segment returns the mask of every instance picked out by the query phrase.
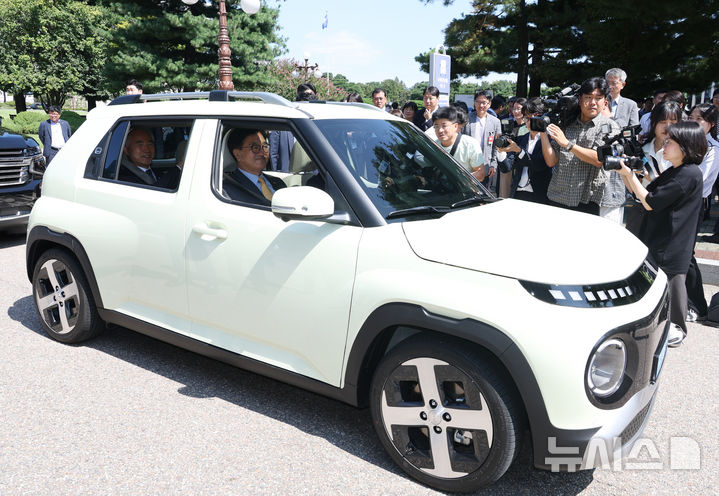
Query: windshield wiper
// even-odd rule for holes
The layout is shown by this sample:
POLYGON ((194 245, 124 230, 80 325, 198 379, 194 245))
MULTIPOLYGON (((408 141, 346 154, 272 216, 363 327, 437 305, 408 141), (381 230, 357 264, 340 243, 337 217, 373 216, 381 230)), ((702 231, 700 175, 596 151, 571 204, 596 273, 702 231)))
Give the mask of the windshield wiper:
POLYGON ((389 213, 386 217, 387 220, 392 218, 429 213, 434 213, 443 214, 449 211, 448 207, 440 206, 422 205, 424 206, 419 206, 405 209, 397 210, 389 213))
POLYGON ((450 205, 450 209, 453 209, 469 205, 476 204, 481 204, 488 203, 494 201, 494 200, 483 195, 479 195, 460 200, 450 205))

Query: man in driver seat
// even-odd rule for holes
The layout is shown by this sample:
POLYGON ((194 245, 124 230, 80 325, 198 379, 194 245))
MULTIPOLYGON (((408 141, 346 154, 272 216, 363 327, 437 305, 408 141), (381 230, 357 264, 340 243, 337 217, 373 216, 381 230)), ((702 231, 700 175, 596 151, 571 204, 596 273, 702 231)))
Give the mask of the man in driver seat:
POLYGON ((286 187, 285 183, 279 178, 264 174, 269 158, 269 146, 262 132, 258 130, 235 129, 231 134, 228 140, 228 148, 237 162, 237 169, 224 175, 223 188, 223 194, 230 199, 244 202, 270 206, 273 194, 278 189, 286 187))

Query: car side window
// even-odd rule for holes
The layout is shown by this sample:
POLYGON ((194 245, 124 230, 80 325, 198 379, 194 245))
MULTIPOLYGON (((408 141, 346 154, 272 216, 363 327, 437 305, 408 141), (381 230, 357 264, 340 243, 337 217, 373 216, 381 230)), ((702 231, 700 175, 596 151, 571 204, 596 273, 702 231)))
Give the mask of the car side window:
POLYGON ((175 191, 179 186, 188 142, 190 137, 193 121, 186 119, 169 119, 161 121, 153 120, 124 120, 119 122, 94 150, 87 168, 93 178, 116 181, 129 185, 175 191))

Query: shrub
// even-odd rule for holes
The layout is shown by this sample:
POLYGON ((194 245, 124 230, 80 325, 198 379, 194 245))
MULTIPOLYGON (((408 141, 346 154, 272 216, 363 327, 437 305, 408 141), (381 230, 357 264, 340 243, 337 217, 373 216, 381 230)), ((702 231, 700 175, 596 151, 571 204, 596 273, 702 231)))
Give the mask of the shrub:
POLYGON ((79 114, 73 111, 66 111, 61 112, 61 119, 66 120, 69 124, 73 133, 79 128, 81 124, 85 121, 86 117, 79 114))
POLYGON ((45 112, 31 111, 25 111, 18 114, 12 119, 3 120, 3 126, 15 133, 26 134, 37 134, 40 123, 47 119, 47 115, 45 112))

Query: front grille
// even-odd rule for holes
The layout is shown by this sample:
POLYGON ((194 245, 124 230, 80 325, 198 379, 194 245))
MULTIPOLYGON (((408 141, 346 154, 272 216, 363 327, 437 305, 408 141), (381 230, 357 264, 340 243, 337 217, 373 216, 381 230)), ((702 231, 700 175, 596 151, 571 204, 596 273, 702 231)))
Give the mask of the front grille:
POLYGON ((649 402, 635 417, 627 426, 622 432, 620 436, 622 444, 624 444, 630 440, 639 430, 645 419, 648 413, 651 406, 652 402, 649 402))
POLYGON ((23 184, 29 180, 29 168, 32 158, 25 156, 24 150, 20 149, 14 150, 0 150, 0 186, 6 186, 23 184))

